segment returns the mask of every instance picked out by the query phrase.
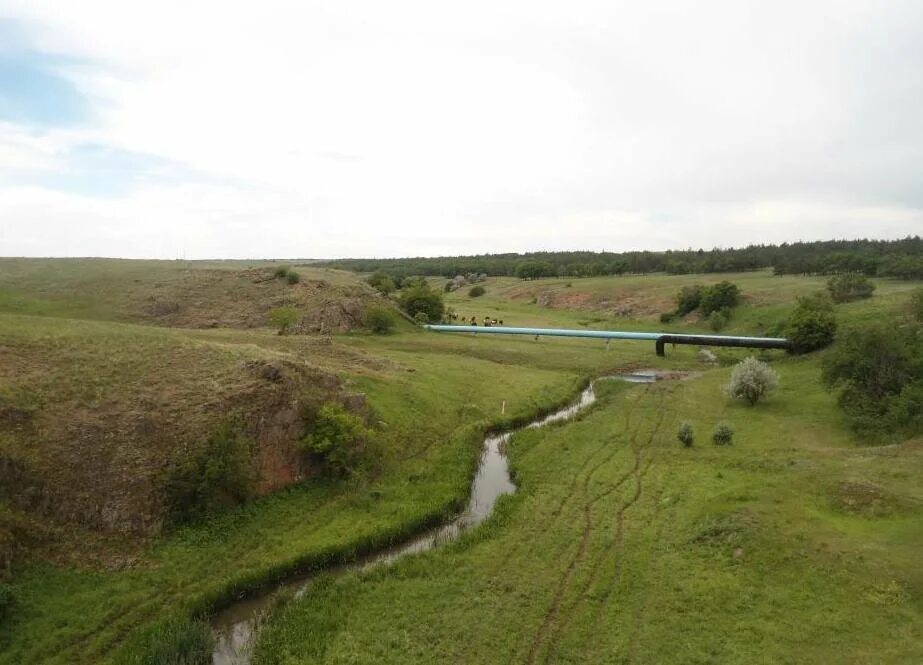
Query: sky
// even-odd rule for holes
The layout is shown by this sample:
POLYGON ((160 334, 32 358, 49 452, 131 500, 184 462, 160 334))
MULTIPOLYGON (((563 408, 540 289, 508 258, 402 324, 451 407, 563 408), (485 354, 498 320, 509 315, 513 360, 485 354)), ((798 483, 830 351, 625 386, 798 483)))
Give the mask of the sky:
POLYGON ((309 258, 413 256, 551 250, 658 250, 836 238, 893 238, 923 233, 923 7, 919 0, 591 2, 526 0, 281 2, 0 0, 0 256, 117 256, 133 258, 309 258))

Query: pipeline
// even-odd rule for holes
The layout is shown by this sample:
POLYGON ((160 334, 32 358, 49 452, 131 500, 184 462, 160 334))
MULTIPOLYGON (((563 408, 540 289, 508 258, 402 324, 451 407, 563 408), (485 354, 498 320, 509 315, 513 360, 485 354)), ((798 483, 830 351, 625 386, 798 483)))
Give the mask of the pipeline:
POLYGON ((424 328, 437 332, 460 332, 491 334, 504 334, 542 336, 552 336, 606 339, 619 339, 649 341, 654 341, 657 356, 665 356, 665 343, 705 346, 717 346, 792 350, 791 341, 785 338, 776 338, 718 335, 680 334, 661 332, 636 332, 542 328, 506 327, 498 326, 442 325, 425 325, 424 328))

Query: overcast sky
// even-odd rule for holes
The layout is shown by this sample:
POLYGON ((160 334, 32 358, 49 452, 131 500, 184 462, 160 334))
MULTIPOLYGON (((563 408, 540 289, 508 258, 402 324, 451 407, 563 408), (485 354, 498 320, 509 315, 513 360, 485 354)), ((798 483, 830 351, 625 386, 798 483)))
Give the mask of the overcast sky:
POLYGON ((723 246, 838 237, 894 237, 923 233, 923 1, 595 2, 567 1, 276 2, 0 0, 0 255, 103 256, 174 258, 395 256, 562 249, 620 250, 723 246))

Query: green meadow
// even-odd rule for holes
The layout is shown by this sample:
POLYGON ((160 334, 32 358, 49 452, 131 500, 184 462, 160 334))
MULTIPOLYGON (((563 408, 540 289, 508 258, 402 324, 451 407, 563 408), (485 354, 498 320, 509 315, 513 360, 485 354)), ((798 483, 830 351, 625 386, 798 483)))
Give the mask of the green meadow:
MULTIPOLYGON (((259 398, 243 367, 251 363, 289 363, 336 376, 348 391, 365 395, 379 439, 369 471, 348 479, 314 477, 186 526, 134 538, 66 520, 54 506, 43 512, 0 495, 0 526, 20 541, 3 579, 10 601, 0 617, 0 663, 149 662, 151 637, 170 624, 208 615, 240 594, 296 571, 323 568, 397 541, 454 513, 464 503, 485 431, 514 426, 572 400, 590 379, 638 368, 687 371, 687 378, 640 385, 598 381, 599 402, 575 421, 515 434, 507 448, 518 489, 484 524, 443 547, 374 570, 319 577, 304 596, 279 603, 258 636, 256 663, 579 662, 719 663, 788 662, 910 663, 923 661, 923 489, 923 439, 884 444, 855 437, 820 377, 821 352, 802 357, 763 353, 780 377, 780 389, 753 408, 730 402, 720 391, 743 350, 715 349, 718 364, 702 363, 693 347, 668 348, 666 358, 656 358, 652 343, 532 338, 425 332, 402 319, 388 336, 356 331, 282 336, 262 325, 170 326, 144 312, 153 291, 180 293, 192 282, 202 299, 239 305, 239 321, 253 322, 262 312, 247 295, 269 306, 290 297, 282 284, 264 288, 238 276, 271 265, 2 260, 0 267, 0 355, 0 404, 58 411, 53 422, 65 433, 70 419, 144 408, 167 394, 179 402, 172 414, 193 429, 210 425, 215 402, 259 398), (711 430, 722 420, 736 428, 732 446, 712 445, 711 430), (680 421, 691 422, 697 441, 686 449, 675 438, 680 421)), ((785 321, 798 297, 823 288, 824 279, 760 274, 630 276, 567 280, 487 279, 485 295, 472 299, 465 288, 445 295, 446 304, 463 318, 502 318, 507 325, 686 331, 708 330, 694 315, 667 325, 657 320, 682 285, 731 280, 745 297, 723 333, 764 334, 785 321)), ((42 433, 0 427, 0 455, 43 470, 45 483, 69 483, 58 460, 79 466, 81 450, 50 446, 42 433)), ((877 280, 873 298, 836 306, 841 327, 906 318, 913 282, 877 280)), ((358 275, 295 265, 304 280, 334 290, 338 298, 368 298, 358 275)), ((133 462, 151 465, 177 448, 156 448, 156 437, 128 441, 114 484, 131 476, 133 462)), ((313 306, 321 297, 299 284, 301 306, 313 306)))

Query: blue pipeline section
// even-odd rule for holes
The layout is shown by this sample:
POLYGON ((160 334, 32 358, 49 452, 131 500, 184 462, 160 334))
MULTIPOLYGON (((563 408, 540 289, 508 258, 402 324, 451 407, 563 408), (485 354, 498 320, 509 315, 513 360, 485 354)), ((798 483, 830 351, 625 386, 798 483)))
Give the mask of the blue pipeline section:
POLYGON ((725 342, 751 343, 758 344, 787 344, 789 340, 782 338, 752 337, 740 336, 689 334, 679 334, 664 332, 634 332, 566 329, 489 326, 449 325, 425 325, 424 328, 438 332, 462 332, 492 334, 536 335, 604 339, 618 339, 652 341, 657 341, 664 337, 697 340, 702 340, 706 344, 710 342, 718 343, 725 342))

